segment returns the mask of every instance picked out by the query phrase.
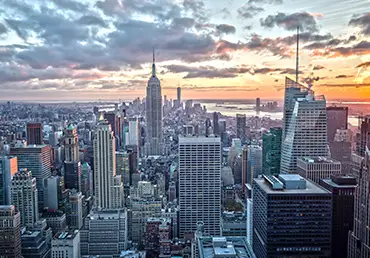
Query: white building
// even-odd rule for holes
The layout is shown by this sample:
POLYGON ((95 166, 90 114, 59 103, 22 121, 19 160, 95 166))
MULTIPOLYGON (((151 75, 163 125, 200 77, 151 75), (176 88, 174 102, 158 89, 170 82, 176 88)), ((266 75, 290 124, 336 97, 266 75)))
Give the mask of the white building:
POLYGON ((281 159, 281 173, 295 173, 297 168, 297 158, 308 156, 312 157, 319 156, 328 156, 327 127, 326 101, 324 96, 315 96, 313 91, 299 84, 293 83, 293 86, 288 83, 286 87, 284 109, 284 122, 281 159))
POLYGON ((35 222, 39 219, 38 206, 38 191, 36 187, 36 178, 32 177, 31 171, 25 169, 20 170, 13 176, 11 184, 11 202, 15 207, 16 211, 19 211, 21 215, 21 226, 33 226, 35 222))
POLYGON ((84 226, 81 230, 81 255, 107 255, 118 257, 121 252, 127 249, 127 214, 126 210, 118 210, 109 210, 93 211, 86 217, 84 226))
POLYGON ((159 155, 163 152, 161 151, 162 137, 162 104, 161 87, 160 82, 156 75, 155 57, 153 52, 152 74, 148 82, 148 85, 146 91, 146 118, 147 130, 146 149, 146 155, 159 155))
POLYGON ((129 121, 128 131, 126 139, 126 145, 131 146, 138 146, 139 144, 139 123, 137 118, 130 118, 129 121))
POLYGON ((220 138, 214 137, 179 137, 179 194, 180 216, 180 238, 185 234, 194 232, 196 229, 197 222, 202 221, 204 224, 205 232, 214 235, 220 235, 221 211, 221 142, 220 138))
POLYGON ((246 166, 247 180, 247 184, 252 188, 253 183, 253 179, 258 177, 258 176, 262 174, 262 149, 260 146, 256 145, 249 145, 247 148, 247 162, 246 166))
POLYGON ((116 158, 115 151, 116 153, 115 138, 113 132, 109 123, 101 117, 95 133, 93 142, 94 156, 94 164, 95 204, 97 208, 119 208, 123 207, 123 186, 121 177, 116 175, 116 158))
POLYGON ((320 179, 327 179, 331 178, 331 175, 337 175, 341 174, 341 163, 333 159, 325 157, 303 157, 297 159, 297 173, 303 177, 310 180, 316 182, 314 183, 320 184, 320 179))
POLYGON ((52 240, 51 244, 52 246, 52 258, 80 258, 80 232, 77 230, 73 231, 68 231, 70 232, 62 231, 57 233, 52 240))
POLYGON ((80 229, 83 225, 83 215, 82 200, 83 196, 81 192, 77 192, 74 188, 70 193, 69 198, 69 204, 68 225, 69 225, 71 229, 80 229))

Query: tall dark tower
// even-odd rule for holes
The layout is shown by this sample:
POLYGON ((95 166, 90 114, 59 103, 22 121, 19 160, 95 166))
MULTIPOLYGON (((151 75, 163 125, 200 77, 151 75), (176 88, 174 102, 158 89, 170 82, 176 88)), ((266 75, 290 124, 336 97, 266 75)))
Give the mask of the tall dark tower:
POLYGON ((30 145, 39 145, 43 144, 43 140, 42 125, 41 123, 28 123, 27 126, 27 143, 30 145))

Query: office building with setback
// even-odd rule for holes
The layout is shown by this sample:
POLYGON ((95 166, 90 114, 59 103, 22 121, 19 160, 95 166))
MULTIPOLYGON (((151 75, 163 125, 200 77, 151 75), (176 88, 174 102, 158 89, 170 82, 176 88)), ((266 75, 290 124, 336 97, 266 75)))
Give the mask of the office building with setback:
POLYGON ((278 127, 274 127, 276 128, 271 128, 269 133, 264 134, 262 138, 262 159, 263 169, 262 173, 266 175, 272 175, 277 176, 280 172, 281 151, 282 135, 282 128, 278 127))
POLYGON ((254 252, 258 258, 303 257, 309 258, 318 257, 327 258, 331 257, 331 234, 332 204, 331 193, 323 188, 312 182, 305 179, 298 175, 280 175, 279 178, 272 176, 263 176, 263 178, 254 179, 253 192, 253 248, 254 252))
POLYGON ((22 257, 21 254, 21 224, 20 213, 16 211, 14 205, 1 205, 0 208, 0 258, 18 258, 22 257))
POLYGON ((193 233, 196 229, 196 225, 198 221, 204 222, 205 231, 212 235, 220 235, 221 211, 221 141, 219 137, 179 137, 179 194, 180 216, 180 238, 189 233, 193 233))

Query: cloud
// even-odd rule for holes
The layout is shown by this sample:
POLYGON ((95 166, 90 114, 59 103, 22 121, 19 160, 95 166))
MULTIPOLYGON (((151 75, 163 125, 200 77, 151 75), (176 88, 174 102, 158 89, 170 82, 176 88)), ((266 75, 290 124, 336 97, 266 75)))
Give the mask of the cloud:
POLYGON ((298 12, 300 13, 287 14, 283 13, 279 13, 275 15, 268 15, 265 19, 261 18, 260 21, 261 26, 266 28, 281 27, 289 31, 293 31, 297 29, 297 26, 299 26, 302 32, 318 32, 318 27, 315 18, 312 14, 305 12, 298 12))
POLYGON ((345 57, 355 55, 365 55, 370 54, 370 42, 368 41, 362 41, 352 46, 344 47, 339 47, 333 48, 326 50, 315 52, 314 55, 321 56, 326 56, 330 58, 341 57, 345 57))
POLYGON ((246 19, 248 19, 252 18, 256 15, 264 11, 264 8, 253 5, 243 5, 242 7, 238 8, 237 12, 239 17, 246 19))
POLYGON ((216 29, 219 34, 235 34, 236 30, 236 28, 234 26, 226 24, 220 24, 216 26, 216 29))
POLYGON ((0 23, 0 37, 2 34, 6 34, 8 30, 7 29, 4 24, 0 23))
POLYGON ((313 70, 320 70, 325 69, 325 67, 321 65, 315 65, 313 68, 313 70))
POLYGON ((183 79, 202 78, 207 78, 211 79, 218 78, 233 78, 238 76, 239 74, 244 73, 249 71, 249 69, 236 67, 232 68, 230 68, 218 69, 212 66, 206 66, 196 67, 180 65, 169 65, 165 67, 169 72, 174 73, 187 73, 187 75, 183 77, 183 79))
POLYGON ((89 15, 85 15, 81 17, 77 22, 84 25, 93 25, 103 27, 107 27, 107 24, 100 18, 95 16, 89 15))
POLYGON ((361 30, 362 34, 367 35, 367 36, 370 35, 370 13, 366 13, 360 16, 354 17, 350 20, 349 25, 359 27, 361 30))
POLYGON ((338 75, 334 78, 338 79, 345 78, 351 78, 355 76, 352 75, 338 75))

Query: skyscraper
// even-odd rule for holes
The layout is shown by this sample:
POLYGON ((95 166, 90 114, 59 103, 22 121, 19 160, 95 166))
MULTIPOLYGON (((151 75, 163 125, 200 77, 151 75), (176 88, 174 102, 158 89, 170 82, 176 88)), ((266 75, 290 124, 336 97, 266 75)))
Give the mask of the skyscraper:
POLYGON ((332 257, 341 258, 347 258, 348 244, 348 234, 350 230, 353 230, 354 214, 354 198, 355 190, 357 186, 356 180, 354 177, 346 176, 334 176, 329 179, 324 179, 320 181, 320 185, 332 193, 333 208, 332 213, 332 244, 331 253, 332 257))
POLYGON ((21 226, 27 226, 32 227, 39 217, 38 208, 38 197, 36 185, 36 179, 32 176, 31 172, 26 169, 22 169, 14 175, 11 184, 11 202, 14 206, 16 210, 20 212, 21 218, 21 226))
POLYGON ((47 145, 29 145, 25 147, 15 148, 11 148, 10 154, 18 157, 18 166, 20 170, 25 168, 32 173, 32 177, 35 177, 37 186, 38 194, 39 212, 44 208, 44 193, 43 188, 44 184, 44 180, 51 176, 51 147, 47 145))
POLYGON ((263 141, 262 146, 263 158, 262 162, 263 166, 263 174, 268 175, 273 175, 277 176, 280 172, 281 151, 282 135, 282 128, 278 127, 274 127, 276 128, 271 128, 269 133, 264 134, 262 138, 263 141))
POLYGON ((204 222, 206 232, 212 235, 220 235, 221 209, 221 143, 220 138, 214 137, 179 137, 179 194, 180 216, 180 237, 182 237, 187 233, 193 233, 196 229, 197 222, 201 221, 204 222))
POLYGON ((279 178, 264 175, 263 178, 254 179, 253 190, 253 249, 257 258, 280 257, 312 257, 330 258, 331 244, 331 230, 332 206, 331 193, 312 182, 304 179, 298 175, 280 175, 279 178))
POLYGON ((152 155, 157 155, 161 154, 162 132, 162 102, 161 89, 160 82, 156 75, 155 56, 153 50, 153 55, 152 74, 148 82, 146 98, 146 112, 147 134, 147 154, 152 155))
POLYGON ((94 156, 94 185, 95 203, 97 208, 121 208, 123 204, 123 187, 121 177, 116 175, 115 137, 108 122, 101 117, 96 129, 93 142, 94 156))
POLYGON ((260 98, 256 98, 256 111, 259 112, 261 108, 260 106, 261 104, 260 98))
POLYGON ((177 98, 178 104, 180 107, 181 103, 181 87, 177 87, 177 98))
POLYGON ((281 173, 295 173, 297 166, 297 158, 307 156, 315 157, 316 156, 328 156, 327 127, 326 104, 325 96, 314 96, 314 92, 310 88, 306 88, 294 82, 292 83, 287 77, 287 82, 285 95, 283 131, 281 162, 281 173))
POLYGON ((246 148, 248 149, 247 154, 247 165, 246 174, 247 172, 246 181, 247 185, 248 185, 252 188, 253 184, 253 180, 262 174, 262 149, 260 146, 256 145, 250 145, 246 148))
POLYGON ((5 258, 17 258, 21 257, 21 222, 20 213, 16 211, 13 205, 1 205, 0 208, 0 252, 1 256, 5 258))
POLYGON ((359 172, 358 179, 358 185, 355 191, 354 218, 353 230, 349 232, 348 247, 348 258, 366 258, 370 257, 370 240, 369 236, 370 228, 370 197, 369 199, 370 191, 370 149, 367 148, 366 154, 359 172))
POLYGON ((237 138, 242 139, 240 140, 244 143, 246 140, 246 115, 244 114, 238 114, 236 115, 237 129, 236 134, 237 132, 237 138))
POLYGON ((365 116, 367 117, 362 117, 359 122, 359 131, 360 131, 356 136, 356 153, 361 156, 364 157, 366 152, 366 146, 368 146, 370 150, 370 116, 365 116))
POLYGON ((27 144, 32 145, 39 145, 43 144, 43 139, 42 124, 40 123, 28 123, 27 126, 27 144))
POLYGON ((334 141, 335 135, 338 129, 343 130, 344 130, 348 128, 348 107, 342 107, 330 106, 332 107, 327 107, 327 121, 328 139, 329 143, 333 141, 334 141))
POLYGON ((57 258, 61 257, 66 258, 78 258, 81 256, 80 247, 80 233, 77 229, 73 231, 62 231, 57 233, 52 240, 51 244, 52 246, 52 258, 57 258))
POLYGON ((77 192, 74 188, 70 193, 69 198, 69 204, 68 217, 67 221, 68 225, 71 229, 76 229, 80 230, 83 225, 83 214, 82 199, 83 197, 81 192, 77 192))
POLYGON ((0 205, 10 205, 10 190, 11 180, 13 176, 17 171, 18 173, 18 162, 17 157, 13 156, 0 156, 0 205))
POLYGON ((76 128, 71 125, 69 125, 66 130, 64 138, 65 154, 65 177, 64 175, 65 183, 65 187, 68 189, 75 189, 80 192, 81 188, 81 164, 79 161, 79 145, 77 132, 76 128))
POLYGON ((213 134, 218 136, 220 135, 219 120, 219 114, 218 112, 214 112, 213 115, 213 134))

